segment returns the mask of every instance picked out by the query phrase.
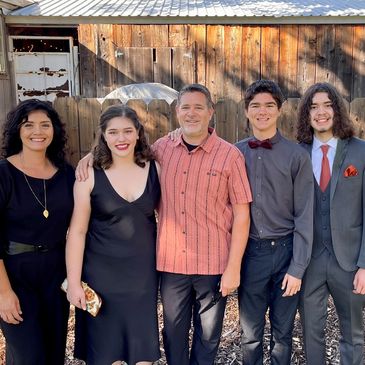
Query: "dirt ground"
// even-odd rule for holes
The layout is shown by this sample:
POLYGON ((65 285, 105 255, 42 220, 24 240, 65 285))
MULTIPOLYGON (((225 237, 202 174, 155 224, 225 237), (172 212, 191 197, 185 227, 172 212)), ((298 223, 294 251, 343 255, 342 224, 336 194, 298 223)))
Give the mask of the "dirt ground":
MULTIPOLYGON (((237 297, 234 295, 228 299, 223 331, 222 334, 221 343, 216 361, 216 364, 233 365, 242 365, 242 360, 240 348, 240 329, 238 321, 237 297)), ((330 301, 328 311, 328 324, 326 333, 327 343, 327 365, 333 365, 339 364, 339 354, 338 347, 339 329, 337 316, 332 302, 330 301)), ((298 315, 297 317, 293 335, 292 365, 304 365, 305 361, 303 352, 301 336, 301 328, 298 315)), ((69 322, 69 332, 67 346, 67 350, 65 362, 66 365, 80 365, 85 364, 81 361, 75 360, 72 355, 73 347, 73 334, 74 318, 72 310, 69 322)), ((269 338, 268 325, 264 335, 265 343, 265 365, 269 365, 268 354, 269 338)), ((4 341, 0 331, 0 365, 5 364, 4 341)), ((166 365, 163 348, 161 345, 162 357, 160 361, 156 362, 155 365, 166 365)), ((162 311, 161 304, 159 304, 159 311, 160 329, 162 326, 162 311)))

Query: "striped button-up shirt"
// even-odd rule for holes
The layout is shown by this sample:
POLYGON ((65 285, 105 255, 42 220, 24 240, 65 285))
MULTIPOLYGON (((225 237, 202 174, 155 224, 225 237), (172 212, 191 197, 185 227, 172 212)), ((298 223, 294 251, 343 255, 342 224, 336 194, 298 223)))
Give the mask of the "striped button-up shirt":
POLYGON ((244 158, 237 148, 217 136, 214 130, 210 130, 211 134, 204 143, 190 153, 181 138, 174 142, 166 137, 159 139, 153 146, 157 159, 161 165, 161 203, 159 211, 158 237, 157 244, 157 270, 172 273, 211 275, 222 274, 226 267, 230 248, 231 232, 233 217, 232 205, 248 203, 252 200, 251 193, 246 172, 244 158))

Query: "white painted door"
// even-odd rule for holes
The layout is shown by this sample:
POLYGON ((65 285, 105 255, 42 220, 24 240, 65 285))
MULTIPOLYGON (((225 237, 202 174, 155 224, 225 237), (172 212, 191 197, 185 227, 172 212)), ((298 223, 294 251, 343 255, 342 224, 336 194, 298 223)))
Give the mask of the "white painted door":
POLYGON ((13 52, 14 62, 14 67, 16 88, 17 96, 19 101, 25 100, 31 98, 37 98, 43 100, 52 101, 58 96, 70 96, 72 88, 71 85, 72 75, 72 61, 70 53, 25 52, 13 52))

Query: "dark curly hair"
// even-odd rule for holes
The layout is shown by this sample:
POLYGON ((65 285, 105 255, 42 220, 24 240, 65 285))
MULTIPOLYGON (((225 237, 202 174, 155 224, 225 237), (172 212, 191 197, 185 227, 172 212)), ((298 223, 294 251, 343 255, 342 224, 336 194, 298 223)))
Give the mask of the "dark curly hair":
POLYGON ((105 140, 104 135, 105 132, 111 119, 118 117, 123 117, 127 118, 131 121, 138 132, 139 139, 137 141, 134 152, 134 160, 137 165, 144 168, 146 164, 145 162, 154 159, 152 151, 147 142, 143 125, 141 124, 135 111, 131 108, 122 104, 117 104, 109 107, 101 114, 99 124, 96 140, 92 152, 94 156, 94 167, 97 168, 108 169, 112 163, 112 154, 105 140))
POLYGON ((274 81, 262 79, 263 80, 258 80, 254 82, 246 89, 244 97, 245 108, 247 112, 250 103, 254 98, 257 94, 266 93, 271 95, 275 101, 279 110, 280 110, 285 99, 282 92, 280 88, 274 81))
POLYGON ((338 138, 342 139, 351 138, 354 134, 354 127, 348 113, 343 99, 334 86, 328 83, 316 83, 308 88, 301 99, 298 107, 297 130, 297 141, 308 144, 312 143, 314 130, 310 123, 310 112, 314 95, 321 92, 326 93, 331 101, 334 114, 333 121, 333 135, 338 138))
POLYGON ((27 121, 30 113, 36 111, 43 111, 51 120, 54 132, 53 138, 51 143, 48 147, 46 153, 47 158, 57 167, 62 167, 65 163, 65 152, 67 139, 64 126, 58 114, 49 102, 43 101, 36 99, 30 99, 21 102, 12 110, 8 113, 6 121, 3 127, 2 158, 6 158, 16 154, 22 151, 23 147, 20 135, 20 129, 23 123, 27 121))

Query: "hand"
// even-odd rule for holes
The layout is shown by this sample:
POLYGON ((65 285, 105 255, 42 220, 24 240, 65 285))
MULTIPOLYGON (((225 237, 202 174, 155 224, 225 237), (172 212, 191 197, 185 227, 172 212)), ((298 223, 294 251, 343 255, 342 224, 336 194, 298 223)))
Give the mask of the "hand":
POLYGON ((71 304, 72 304, 76 307, 81 309, 86 310, 86 302, 85 293, 82 287, 80 282, 80 284, 72 285, 69 284, 67 290, 67 298, 71 304))
POLYGON ((85 181, 89 177, 88 168, 93 166, 93 155, 90 153, 89 153, 81 159, 78 164, 76 168, 75 174, 77 181, 85 181))
POLYGON ((301 286, 301 282, 302 280, 290 275, 287 273, 284 278, 283 280, 281 289, 285 291, 283 295, 283 297, 292 296, 296 294, 300 291, 301 286))
POLYGON ((353 293, 358 294, 364 295, 365 293, 365 269, 361 268, 359 268, 356 273, 354 279, 353 284, 354 288, 353 293))
POLYGON ((175 141, 180 137, 182 133, 182 129, 180 128, 178 128, 168 133, 168 137, 173 141, 175 141))
POLYGON ((240 270, 234 270, 227 268, 226 269, 222 275, 221 280, 221 285, 220 290, 222 294, 223 298, 224 297, 230 294, 235 291, 238 287, 240 283, 240 270))
POLYGON ((1 319, 10 324, 18 324, 23 321, 22 314, 19 301, 17 296, 14 291, 10 289, 10 290, 4 293, 0 294, 0 315, 1 319))

